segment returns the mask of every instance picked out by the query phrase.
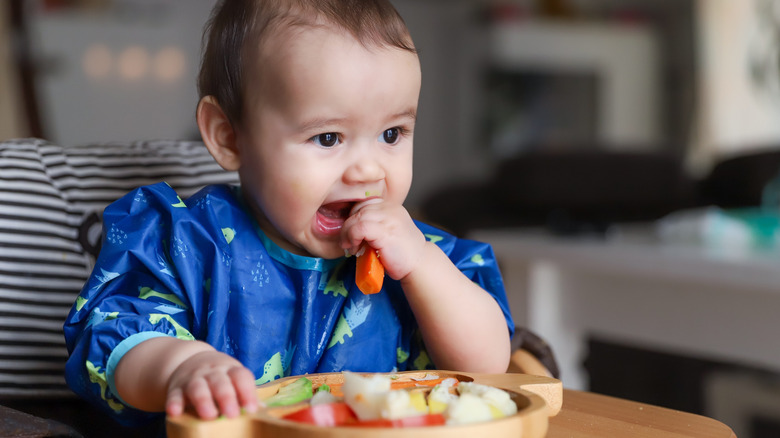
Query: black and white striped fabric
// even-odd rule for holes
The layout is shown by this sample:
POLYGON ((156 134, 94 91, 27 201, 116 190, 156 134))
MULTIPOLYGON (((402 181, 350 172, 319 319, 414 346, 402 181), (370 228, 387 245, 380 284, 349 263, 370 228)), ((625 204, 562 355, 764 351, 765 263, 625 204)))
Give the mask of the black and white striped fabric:
POLYGON ((217 165, 200 142, 166 141, 90 145, 64 148, 36 138, 0 142, 0 399, 64 396, 72 394, 65 384, 63 373, 67 353, 62 333, 63 322, 91 269, 99 244, 102 210, 110 203, 137 186, 166 181, 185 199, 206 184, 238 182, 236 174, 226 172, 217 165))

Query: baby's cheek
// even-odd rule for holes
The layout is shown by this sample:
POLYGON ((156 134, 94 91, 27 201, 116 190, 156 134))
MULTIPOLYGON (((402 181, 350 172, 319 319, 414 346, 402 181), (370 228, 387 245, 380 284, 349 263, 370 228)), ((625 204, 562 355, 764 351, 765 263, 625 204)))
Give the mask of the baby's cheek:
POLYGON ((300 180, 294 180, 289 183, 288 192, 289 190, 289 195, 291 195, 299 197, 304 193, 304 185, 302 181, 300 180))
POLYGON ((309 209, 313 208, 315 209, 319 208, 318 202, 314 198, 314 193, 316 190, 311 183, 307 184, 302 180, 293 180, 287 182, 287 187, 281 188, 279 189, 284 192, 284 196, 289 206, 297 206, 296 210, 302 207, 309 209))

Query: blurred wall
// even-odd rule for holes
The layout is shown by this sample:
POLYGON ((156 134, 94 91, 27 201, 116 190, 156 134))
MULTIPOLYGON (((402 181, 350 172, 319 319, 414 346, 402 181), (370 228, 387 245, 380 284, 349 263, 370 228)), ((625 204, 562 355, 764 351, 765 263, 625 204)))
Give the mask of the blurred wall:
POLYGON ((38 71, 37 85, 41 103, 41 116, 50 140, 66 145, 111 141, 125 141, 151 139, 189 139, 198 138, 194 115, 197 102, 195 79, 199 65, 201 31, 215 0, 114 0, 81 3, 76 1, 70 7, 47 6, 47 2, 35 1, 26 2, 38 71))
MULTIPOLYGON (((569 0, 567 11, 541 11, 537 0, 510 0, 486 2, 477 0, 392 0, 407 22, 419 51, 424 75, 416 139, 415 182, 407 204, 413 207, 443 187, 459 182, 478 182, 489 178, 501 158, 489 149, 484 117, 489 106, 485 93, 485 70, 490 54, 487 7, 502 4, 517 7, 523 19, 538 18, 555 21, 562 26, 600 23, 644 29, 657 40, 658 65, 654 68, 659 90, 651 95, 657 99, 656 143, 642 147, 686 157, 693 142, 698 163, 712 162, 712 151, 737 151, 754 141, 771 142, 777 135, 777 105, 769 103, 771 93, 757 91, 750 86, 734 86, 733 77, 745 82, 742 60, 748 39, 762 26, 760 22, 743 20, 757 3, 778 3, 774 0, 731 1, 727 0, 569 0), (721 74, 709 69, 711 64, 735 70, 721 74), (706 48, 701 57, 696 57, 696 43, 706 48), (725 143, 715 140, 720 134, 727 135, 725 143), (694 112, 695 102, 707 111, 694 112), (695 40, 697 24, 703 37, 695 40), (723 103, 711 105, 711 98, 723 103), (694 20, 696 10, 702 20, 694 20), (698 87, 696 78, 704 78, 698 87)), ((107 0, 75 3, 103 5, 92 10, 35 10, 43 1, 25 1, 32 11, 43 123, 51 140, 67 145, 86 142, 156 138, 198 138, 193 115, 197 99, 195 84, 202 26, 215 0, 107 0), (122 73, 122 64, 147 66, 122 73), (177 75, 158 73, 167 64, 177 75)), ((0 100, 0 123, 2 138, 24 134, 24 130, 9 93, 2 93, 0 100)), ((0 80, 9 81, 8 64, 0 60, 0 80)), ((630 141, 607 148, 636 147, 630 141)), ((652 99, 636 98, 637 106, 652 99)), ((15 90, 13 84, 2 89, 15 90)))
POLYGON ((0 139, 4 139, 27 136, 29 133, 25 122, 22 117, 23 112, 20 100, 19 86, 17 78, 17 72, 14 67, 13 60, 10 15, 7 7, 0 7, 0 91, 0 135, 0 139))
POLYGON ((720 0, 697 0, 697 45, 699 49, 699 97, 695 135, 691 144, 691 160, 693 165, 699 168, 708 168, 716 159, 756 149, 780 148, 780 2, 776 0, 750 0, 742 1, 720 0))
MULTIPOLYGON (((423 73, 423 84, 415 138, 415 181, 409 199, 410 206, 421 203, 440 189, 454 184, 477 183, 489 179, 499 162, 512 153, 493 148, 486 115, 498 107, 486 90, 491 67, 501 64, 495 52, 518 52, 518 72, 556 76, 561 83, 586 82, 591 75, 595 78, 592 87, 599 101, 577 100, 567 88, 550 98, 557 102, 539 104, 563 108, 565 113, 518 115, 516 125, 526 124, 511 142, 524 143, 515 152, 548 148, 588 148, 610 150, 657 151, 683 157, 689 136, 694 90, 692 0, 575 1, 563 2, 571 7, 560 15, 539 9, 540 1, 514 0, 487 2, 472 0, 392 0, 407 23, 420 53, 423 73), (584 138, 572 138, 572 129, 560 136, 527 138, 545 124, 559 124, 562 131, 567 131, 566 116, 592 112, 595 135, 584 138), (498 41, 503 27, 520 36, 498 41), (571 41, 579 42, 579 48, 567 48, 571 41), (608 107, 607 101, 628 103, 608 107), (621 55, 621 43, 627 47, 626 55, 621 55), (610 57, 623 60, 622 64, 611 62, 610 57)), ((534 93, 532 84, 520 93, 534 93)))
POLYGON ((415 136, 414 184, 406 204, 414 206, 439 187, 455 181, 479 181, 490 170, 491 159, 476 142, 480 137, 478 119, 481 94, 479 88, 484 58, 485 37, 478 14, 479 10, 478 3, 471 0, 427 1, 412 0, 392 0, 407 24, 419 53, 422 71, 422 85, 415 136))

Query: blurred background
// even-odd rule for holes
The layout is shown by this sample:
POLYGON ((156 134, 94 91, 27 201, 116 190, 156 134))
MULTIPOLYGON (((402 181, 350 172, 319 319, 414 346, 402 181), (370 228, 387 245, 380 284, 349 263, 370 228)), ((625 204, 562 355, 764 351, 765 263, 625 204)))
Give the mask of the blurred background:
MULTIPOLYGON (((422 61, 423 83, 415 141, 415 183, 407 205, 414 214, 462 236, 475 237, 492 242, 503 266, 514 317, 549 341, 559 360, 564 384, 714 416, 730 424, 740 436, 780 436, 780 326, 775 315, 780 308, 777 237, 780 190, 780 0, 393 0, 411 30, 422 61)), ((201 29, 215 0, 7 0, 0 8, 0 138, 37 136, 65 146, 103 142, 154 139, 198 139, 194 116, 201 29)))

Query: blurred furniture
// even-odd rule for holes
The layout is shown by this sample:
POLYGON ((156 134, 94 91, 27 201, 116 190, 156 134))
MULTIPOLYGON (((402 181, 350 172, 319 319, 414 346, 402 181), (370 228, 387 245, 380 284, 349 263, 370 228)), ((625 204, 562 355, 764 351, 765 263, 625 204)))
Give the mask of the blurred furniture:
POLYGON ((0 406, 0 436, 8 438, 82 438, 82 435, 66 425, 54 421, 38 417, 16 410, 4 406, 0 406))
POLYGON ((522 373, 549 377, 560 378, 560 372, 554 352, 548 343, 543 339, 525 327, 516 327, 515 333, 512 342, 513 347, 509 366, 507 372, 513 373, 522 373))
POLYGON ((564 385, 573 389, 588 389, 588 378, 582 365, 586 352, 588 337, 592 335, 621 342, 755 366, 774 372, 780 372, 780 320, 776 317, 779 306, 780 252, 736 251, 722 248, 659 242, 643 230, 607 238, 589 236, 578 238, 556 237, 540 230, 524 229, 476 230, 468 237, 491 243, 501 265, 511 310, 517 324, 528 328, 547 340, 555 351, 564 385))
MULTIPOLYGON (((713 372, 739 370, 763 374, 766 387, 780 374, 780 346, 775 335, 780 329, 777 319, 780 254, 747 245, 743 235, 725 233, 725 224, 716 220, 677 232, 678 239, 658 236, 656 226, 671 219, 670 213, 690 214, 700 207, 716 206, 734 213, 758 212, 763 201, 776 207, 780 204, 780 152, 767 146, 764 150, 724 157, 708 173, 697 179, 686 173, 680 160, 668 155, 564 151, 520 155, 499 164, 491 179, 477 184, 452 184, 431 197, 422 212, 427 219, 464 236, 491 243, 501 266, 511 310, 517 325, 528 328, 549 342, 556 355, 564 386, 575 389, 587 389, 710 415, 709 379, 713 372), (608 351, 612 358, 595 359, 594 339, 604 345, 632 347, 608 351), (683 391, 669 385, 670 375, 687 382, 683 391), (664 360, 665 367, 646 364, 647 355, 664 360)), ((771 244, 773 223, 759 234, 771 244)), ((767 221, 772 222, 772 212, 766 212, 767 221)))
POLYGON ((716 205, 723 208, 733 208, 759 206, 762 202, 762 193, 768 182, 775 177, 780 177, 780 150, 767 148, 766 150, 732 155, 717 162, 701 184, 700 195, 702 204, 716 205))
POLYGON ((686 174, 681 161, 668 154, 635 152, 609 152, 577 149, 573 150, 519 154, 498 164, 492 178, 482 183, 452 184, 429 197, 421 208, 424 218, 463 236, 471 230, 526 226, 544 226, 560 234, 576 234, 584 232, 601 232, 616 222, 654 220, 676 210, 696 205, 699 201, 697 194, 697 182, 686 174))
POLYGON ((67 424, 86 436, 137 436, 139 431, 126 430, 95 408, 75 396, 65 384, 63 373, 67 353, 62 332, 64 320, 89 274, 100 245, 102 209, 137 186, 166 181, 185 199, 204 185, 218 183, 237 183, 237 176, 220 169, 201 142, 161 141, 83 145, 65 148, 40 139, 19 139, 0 142, 0 405, 67 424))
POLYGON ((710 205, 725 208, 757 207, 761 205, 763 190, 774 177, 780 181, 780 149, 768 145, 762 150, 724 157, 704 176, 697 178, 688 174, 680 158, 665 153, 596 151, 578 147, 558 151, 523 153, 497 163, 490 180, 464 183, 455 182, 432 194, 421 205, 420 216, 462 237, 476 229, 497 229, 515 227, 543 227, 557 235, 603 234, 614 224, 651 222, 677 211, 710 205))

